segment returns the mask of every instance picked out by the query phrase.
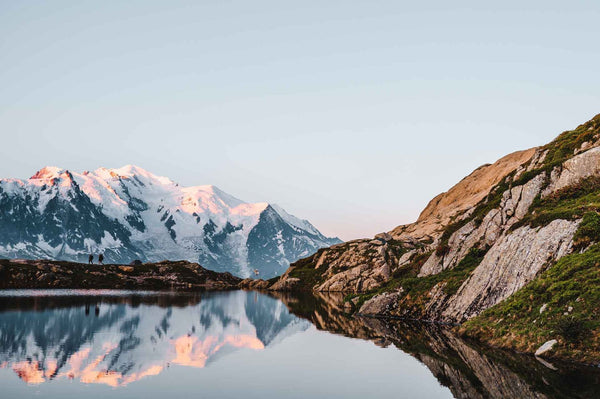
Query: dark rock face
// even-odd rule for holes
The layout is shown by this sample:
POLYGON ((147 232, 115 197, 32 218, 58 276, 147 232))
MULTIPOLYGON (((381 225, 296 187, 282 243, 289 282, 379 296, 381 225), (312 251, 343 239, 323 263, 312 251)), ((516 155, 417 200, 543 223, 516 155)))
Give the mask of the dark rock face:
POLYGON ((285 222, 282 218, 270 205, 260 215, 259 221, 249 234, 247 244, 249 266, 261 270, 260 276, 264 278, 270 278, 281 274, 288 268, 289 264, 296 260, 310 255, 316 251, 315 243, 321 243, 325 246, 340 243, 338 239, 328 238, 320 234, 316 235, 297 228, 285 222))
POLYGON ((42 260, 0 260, 0 289, 55 288, 94 289, 137 289, 160 290, 168 289, 183 290, 196 290, 200 289, 215 290, 235 289, 241 280, 229 273, 219 273, 205 269, 197 264, 184 261, 137 264, 129 266, 117 265, 92 265, 67 262, 42 260))

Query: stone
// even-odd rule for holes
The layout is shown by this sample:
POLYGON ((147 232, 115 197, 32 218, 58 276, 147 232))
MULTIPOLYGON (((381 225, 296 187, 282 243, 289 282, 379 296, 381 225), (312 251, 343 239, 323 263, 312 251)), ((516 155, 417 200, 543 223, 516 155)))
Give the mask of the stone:
POLYGON ((541 315, 547 308, 548 304, 546 303, 544 304, 540 307, 539 312, 541 315))
POLYGON ((553 347, 557 344, 557 340, 553 339, 546 342, 536 350, 535 355, 536 356, 542 356, 553 349, 553 347))
POLYGON ((351 303, 349 302, 344 302, 343 308, 346 313, 350 313, 352 311, 353 307, 351 303))
POLYGON ((51 272, 50 272, 42 274, 38 279, 37 279, 39 283, 43 284, 47 284, 55 280, 56 278, 56 274, 51 272))
POLYGON ((296 287, 299 284, 300 280, 299 278, 289 277, 285 279, 281 279, 274 284, 271 288, 272 290, 277 291, 290 291, 296 287))
POLYGON ((375 235, 374 238, 376 239, 380 239, 384 241, 389 241, 393 239, 392 235, 386 232, 382 233, 380 233, 375 235))
POLYGON ((365 302, 360 309, 358 313, 365 315, 385 315, 396 309, 399 301, 402 296, 403 290, 401 289, 395 292, 389 293, 388 292, 377 295, 365 302))
POLYGON ((132 272, 134 271, 134 267, 130 266, 119 266, 118 268, 122 271, 127 273, 132 272))
POLYGON ((582 179, 594 175, 600 175, 600 147, 595 147, 586 151, 571 158, 564 162, 561 169, 555 173, 553 170, 552 182, 543 192, 542 197, 545 197, 565 187, 573 185, 582 179))

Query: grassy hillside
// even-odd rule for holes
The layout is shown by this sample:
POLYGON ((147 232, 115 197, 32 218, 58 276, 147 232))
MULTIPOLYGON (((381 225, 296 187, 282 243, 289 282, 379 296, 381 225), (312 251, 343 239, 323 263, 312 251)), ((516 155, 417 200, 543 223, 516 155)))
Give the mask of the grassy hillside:
MULTIPOLYGON (((465 323, 461 328, 461 333, 496 346, 531 352, 535 351, 544 342, 555 339, 559 342, 553 355, 585 362, 600 359, 600 244, 595 244, 582 253, 575 253, 564 257, 529 284, 503 302, 487 310, 477 317, 465 323)), ((596 214, 594 222, 594 239, 598 240, 597 232, 600 227, 599 218, 596 214)), ((582 226, 579 231, 587 231, 588 226, 582 226)))

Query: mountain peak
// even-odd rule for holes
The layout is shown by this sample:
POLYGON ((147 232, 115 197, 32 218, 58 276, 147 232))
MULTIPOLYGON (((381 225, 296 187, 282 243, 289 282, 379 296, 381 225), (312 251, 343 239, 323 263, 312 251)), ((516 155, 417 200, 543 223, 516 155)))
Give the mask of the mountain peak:
POLYGON ((128 179, 136 177, 154 181, 163 184, 175 184, 172 180, 166 177, 156 175, 136 165, 129 164, 118 168, 111 169, 104 167, 98 168, 95 172, 96 175, 104 179, 117 179, 119 178, 128 179))
POLYGON ((61 168, 54 166, 47 166, 37 171, 32 177, 31 175, 30 179, 48 180, 56 178, 59 178, 63 173, 67 171, 61 168))

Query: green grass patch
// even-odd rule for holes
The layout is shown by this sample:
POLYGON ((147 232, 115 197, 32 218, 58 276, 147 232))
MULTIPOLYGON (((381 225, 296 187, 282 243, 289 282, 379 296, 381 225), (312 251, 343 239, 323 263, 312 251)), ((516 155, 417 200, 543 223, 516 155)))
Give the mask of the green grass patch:
POLYGON ((504 301, 489 309, 463 325, 462 331, 466 334, 499 346, 532 351, 544 342, 551 339, 559 339, 563 342, 558 350, 565 356, 580 360, 600 356, 600 244, 594 244, 587 251, 566 256, 561 259, 532 282, 504 301), (545 310, 540 314, 540 309, 545 305, 545 310))
POLYGON ((594 136, 599 133, 600 129, 600 114, 589 121, 577 127, 576 129, 569 131, 563 133, 550 143, 544 147, 549 150, 545 160, 545 165, 551 167, 560 165, 567 159, 573 156, 575 150, 581 147, 584 142, 590 142, 594 140, 594 136))
MULTIPOLYGON (((596 176, 590 176, 573 185, 559 190, 543 199, 539 196, 535 199, 530 208, 528 214, 510 228, 513 230, 525 225, 534 227, 546 225, 552 221, 558 219, 573 220, 583 218, 587 213, 596 214, 600 209, 600 177, 596 176)), ((592 222, 591 215, 588 215, 588 224, 592 222)))
POLYGON ((379 294, 395 291, 402 287, 405 293, 403 301, 409 302, 412 307, 419 307, 428 301, 428 294, 434 286, 440 283, 444 283, 443 292, 448 295, 454 295, 472 272, 480 263, 488 249, 484 249, 472 248, 467 254, 454 268, 445 270, 437 274, 424 277, 418 277, 418 274, 423 264, 431 254, 431 252, 423 253, 415 256, 412 260, 410 264, 394 272, 391 279, 384 285, 376 290, 357 295, 350 295, 345 298, 350 300, 357 296, 359 297, 359 302, 356 306, 358 310, 362 304, 367 300, 379 294))
POLYGON ((318 250, 314 255, 297 261, 291 265, 291 269, 288 276, 300 279, 300 289, 312 290, 313 287, 318 284, 323 282, 323 274, 326 270, 327 266, 326 263, 319 268, 315 268, 315 262, 321 255, 324 251, 330 249, 327 248, 318 250))

